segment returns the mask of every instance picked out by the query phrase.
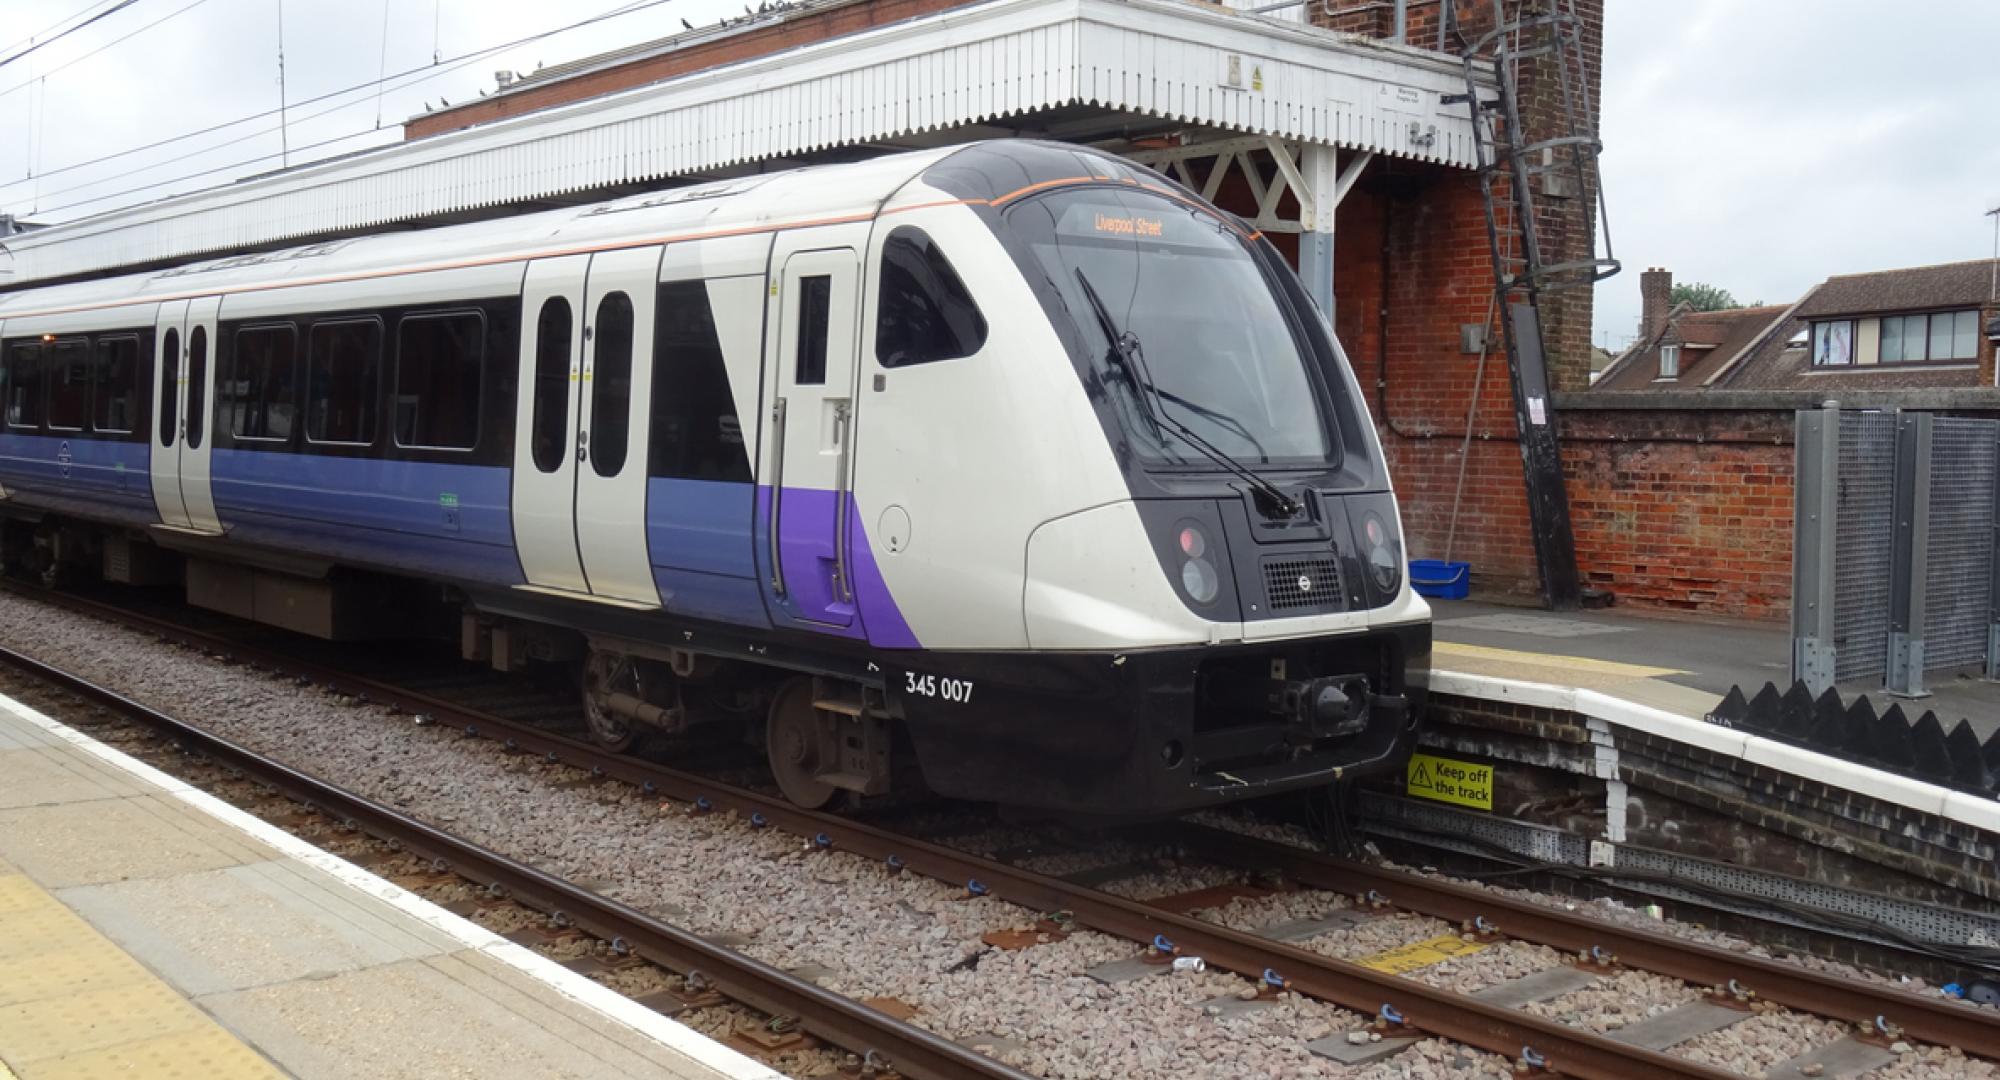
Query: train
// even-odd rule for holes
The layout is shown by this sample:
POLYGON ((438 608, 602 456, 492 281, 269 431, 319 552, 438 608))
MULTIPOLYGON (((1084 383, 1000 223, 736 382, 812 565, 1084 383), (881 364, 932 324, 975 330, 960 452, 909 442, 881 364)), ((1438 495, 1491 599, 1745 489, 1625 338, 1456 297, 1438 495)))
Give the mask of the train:
POLYGON ((858 802, 908 786, 1032 811, 1123 817, 1164 815, 1394 771, 1406 763, 1422 713, 1431 651, 1430 612, 1407 580, 1399 510, 1365 397, 1329 325, 1268 237, 1152 170, 1089 148, 1019 138, 697 182, 576 207, 216 254, 157 268, 0 291, 0 563, 52 583, 74 576, 182 589, 189 604, 332 640, 439 636, 482 665, 573 676, 591 737, 616 750, 704 731, 761 744, 779 789, 803 807, 858 802))

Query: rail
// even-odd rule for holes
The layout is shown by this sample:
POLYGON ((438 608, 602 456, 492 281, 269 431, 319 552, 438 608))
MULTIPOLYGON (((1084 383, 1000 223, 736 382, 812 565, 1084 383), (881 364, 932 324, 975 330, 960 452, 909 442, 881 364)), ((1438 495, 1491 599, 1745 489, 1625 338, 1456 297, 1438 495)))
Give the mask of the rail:
MULTIPOLYGON (((840 850, 952 884, 980 883, 989 895, 1035 911, 1069 911, 1079 925, 1143 944, 1163 935, 1186 953, 1200 955, 1207 964, 1257 979, 1270 970, 1287 981, 1291 990, 1376 1018, 1401 1017, 1393 1033, 1433 1035, 1516 1060, 1540 1060, 1557 1075, 1607 1080, 1719 1080, 1733 1074, 1361 966, 839 816, 801 809, 789 802, 627 756, 401 688, 73 596, 37 593, 41 597, 158 634, 308 678, 432 719, 441 726, 499 740, 511 751, 542 756, 697 808, 734 812, 809 839, 822 850, 840 850)), ((655 950, 648 957, 677 970, 697 967, 727 995, 771 1012, 799 1017, 808 1031, 853 1049, 851 1023, 877 1023, 875 1011, 806 983, 796 1003, 765 1005, 758 995, 790 991, 761 984, 771 974, 799 982, 753 961, 734 985, 711 968, 745 959, 660 923, 644 938, 595 921, 643 915, 485 851, 494 868, 526 872, 520 897, 531 904, 540 886, 576 925, 655 950)), ((914 1034, 878 1051, 911 1075, 949 1075, 928 1071, 940 1054, 970 1055, 970 1051, 907 1024, 914 1034)), ((308 777, 209 735, 231 757, 240 755, 282 771, 288 782, 318 784, 308 777)), ((126 708, 145 708, 117 695, 90 687, 126 708)), ((977 1058, 978 1069, 1004 1068, 988 1059, 977 1058)), ((56 671, 27 657, 18 658, 40 670, 56 671)), ((390 823, 410 820, 383 808, 390 823)), ((1021 1075, 967 1070, 960 1075, 1021 1075)), ((19 655, 0 649, 0 662, 19 655)))
POLYGON ((187 747, 416 854, 439 861, 461 876, 505 889, 515 901, 565 918, 571 925, 610 942, 623 942, 634 954, 681 973, 698 972, 722 995, 775 1016, 794 1017, 806 1031, 875 1062, 888 1062, 900 1075, 945 1080, 969 1077, 1030 1080, 1028 1075, 936 1034, 894 1018, 847 997, 656 920, 646 914, 437 829, 352 792, 320 780, 82 678, 2 646, 0 662, 170 736, 187 747))

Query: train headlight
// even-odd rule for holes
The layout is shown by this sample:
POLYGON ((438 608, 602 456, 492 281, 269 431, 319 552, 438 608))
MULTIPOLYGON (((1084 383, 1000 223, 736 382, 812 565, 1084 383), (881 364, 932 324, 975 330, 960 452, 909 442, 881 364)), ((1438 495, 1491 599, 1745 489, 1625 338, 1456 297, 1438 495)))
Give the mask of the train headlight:
POLYGON ((1208 604, 1215 600, 1220 590, 1220 575, 1214 563, 1207 557, 1211 545, 1204 531, 1196 524, 1184 521, 1177 528, 1176 539, 1179 551, 1184 558, 1181 570, 1181 583, 1187 596, 1197 604, 1208 604))
POLYGON ((1396 593, 1400 585, 1403 565, 1399 542, 1391 528, 1379 514, 1371 511, 1364 516, 1363 535, 1367 569, 1377 589, 1386 596, 1396 593))

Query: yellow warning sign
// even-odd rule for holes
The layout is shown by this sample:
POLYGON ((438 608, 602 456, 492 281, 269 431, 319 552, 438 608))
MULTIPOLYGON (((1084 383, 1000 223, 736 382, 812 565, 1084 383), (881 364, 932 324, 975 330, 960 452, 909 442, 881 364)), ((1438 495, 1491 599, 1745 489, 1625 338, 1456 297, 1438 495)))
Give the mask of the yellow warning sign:
POLYGON ((1410 795, 1487 810, 1493 808, 1493 766, 1452 760, 1425 754, 1414 754, 1408 764, 1406 790, 1410 795))
POLYGON ((1434 965, 1455 957, 1477 952, 1487 948, 1486 944, 1475 940, 1469 942, 1456 935, 1444 935, 1433 939, 1404 945, 1354 961, 1362 966, 1384 973, 1398 975, 1434 965))

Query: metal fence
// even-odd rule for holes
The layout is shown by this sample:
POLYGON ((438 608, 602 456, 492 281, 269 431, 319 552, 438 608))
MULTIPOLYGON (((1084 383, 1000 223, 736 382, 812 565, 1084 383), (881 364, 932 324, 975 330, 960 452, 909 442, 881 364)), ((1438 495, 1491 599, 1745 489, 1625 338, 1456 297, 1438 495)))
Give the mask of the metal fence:
POLYGON ((1836 683, 1879 678, 1892 694, 1923 696, 1925 673, 1983 665, 1987 679, 2000 677, 2000 571, 1995 529, 2000 527, 2000 421, 1937 416, 1928 413, 1843 411, 1831 407, 1797 412, 1793 576, 1793 676, 1817 693, 1836 683))

